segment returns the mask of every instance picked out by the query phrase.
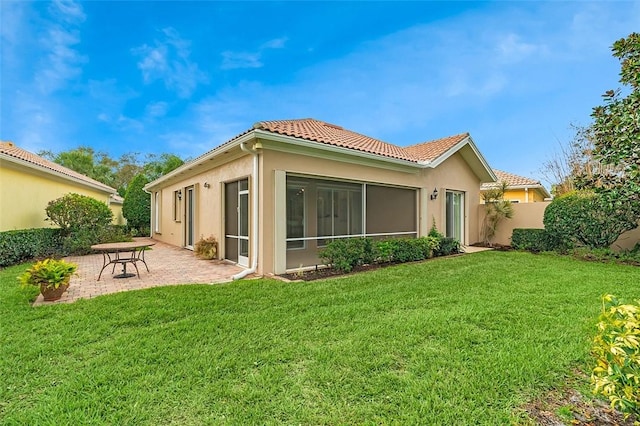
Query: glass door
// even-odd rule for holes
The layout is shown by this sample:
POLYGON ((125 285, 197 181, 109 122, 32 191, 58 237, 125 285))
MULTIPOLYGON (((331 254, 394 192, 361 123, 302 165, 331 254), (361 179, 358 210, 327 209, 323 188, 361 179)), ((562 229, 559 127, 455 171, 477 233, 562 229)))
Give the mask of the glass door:
POLYGON ((239 231, 238 240, 238 263, 243 266, 248 266, 249 262, 249 191, 248 190, 241 190, 238 194, 238 227, 239 231))
POLYGON ((193 250, 194 242, 195 244, 194 237, 195 209, 195 204, 194 187, 187 187, 186 190, 186 201, 185 206, 186 210, 185 233, 185 247, 193 250))
POLYGON ((231 182, 225 184, 225 258, 245 267, 249 266, 249 200, 248 179, 231 182))
POLYGON ((464 244, 463 238, 464 234, 464 193, 456 191, 446 191, 446 236, 450 238, 454 238, 462 244, 464 244))

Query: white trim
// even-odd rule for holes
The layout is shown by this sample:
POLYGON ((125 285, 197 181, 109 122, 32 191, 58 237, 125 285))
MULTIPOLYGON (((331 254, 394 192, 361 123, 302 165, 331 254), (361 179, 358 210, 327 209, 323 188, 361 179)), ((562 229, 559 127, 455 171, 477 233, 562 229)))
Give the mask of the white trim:
POLYGON ((405 235, 418 234, 418 231, 403 231, 401 232, 375 233, 367 234, 363 233, 359 234, 349 234, 339 235, 331 236, 333 235, 311 237, 295 238, 287 238, 286 241, 307 241, 323 239, 342 239, 347 238, 370 237, 386 236, 401 235, 405 235))

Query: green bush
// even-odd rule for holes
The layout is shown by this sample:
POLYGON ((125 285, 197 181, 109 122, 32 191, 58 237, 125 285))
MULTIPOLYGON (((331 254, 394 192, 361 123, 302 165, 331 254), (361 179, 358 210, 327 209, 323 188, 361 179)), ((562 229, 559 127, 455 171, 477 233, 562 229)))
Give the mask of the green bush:
POLYGON ((593 353, 596 358, 596 365, 593 370, 591 378, 594 393, 605 396, 611 402, 611 406, 618 409, 627 414, 640 415, 640 305, 636 304, 624 304, 612 295, 605 295, 603 299, 603 306, 597 327, 598 332, 594 340, 593 353))
POLYGON ((39 259, 61 254, 63 250, 63 238, 61 229, 55 228, 39 228, 35 229, 16 230, 0 232, 0 267, 10 266, 34 259, 39 259))
POLYGON ((513 230, 511 241, 511 246, 517 250, 525 250, 535 252, 551 251, 556 249, 558 245, 554 238, 549 235, 545 229, 529 228, 517 228, 513 230))
POLYGON ((402 263, 406 262, 423 260, 432 257, 435 249, 439 248, 439 243, 436 237, 429 236, 427 237, 413 238, 404 238, 396 239, 395 243, 392 247, 391 258, 393 261, 402 263))
POLYGON ((128 185, 123 204, 123 215, 126 219, 129 227, 134 234, 141 235, 149 235, 151 204, 150 194, 146 193, 143 188, 149 182, 144 174, 137 174, 128 185))
POLYGON ((586 246, 592 248, 608 248, 623 232, 637 227, 638 219, 629 206, 614 200, 609 199, 606 195, 589 191, 581 191, 567 194, 557 198, 546 208, 544 215, 544 223, 547 233, 562 245, 568 248, 576 246, 586 246))
POLYGON ((68 234, 73 231, 81 229, 91 229, 104 228, 110 225, 113 218, 113 214, 106 203, 97 200, 91 197, 73 193, 69 193, 64 196, 49 202, 45 210, 48 217, 51 221, 62 229, 64 234, 68 234))
POLYGON ((349 238, 347 239, 337 239, 332 241, 324 248, 319 251, 319 256, 325 264, 330 265, 337 270, 344 272, 350 272, 354 267, 364 264, 372 263, 376 257, 371 239, 367 238, 349 238))
POLYGON ((439 242, 438 248, 434 252, 434 256, 446 256, 460 253, 460 242, 454 238, 448 237, 443 237, 439 242))

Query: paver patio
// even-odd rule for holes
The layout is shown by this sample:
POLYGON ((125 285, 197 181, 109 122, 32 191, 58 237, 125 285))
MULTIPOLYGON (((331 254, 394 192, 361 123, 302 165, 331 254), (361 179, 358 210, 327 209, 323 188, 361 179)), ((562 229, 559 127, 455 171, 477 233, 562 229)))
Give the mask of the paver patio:
MULTIPOLYGON (((144 254, 149 269, 148 273, 143 263, 138 263, 140 278, 136 276, 129 278, 118 279, 113 277, 111 265, 105 268, 99 282, 97 279, 103 264, 103 254, 95 254, 83 256, 71 256, 64 259, 79 265, 77 272, 71 279, 69 288, 58 301, 50 302, 44 302, 42 295, 38 296, 34 305, 57 303, 66 303, 85 298, 89 298, 117 292, 150 288, 159 286, 183 284, 211 284, 231 281, 231 276, 243 270, 239 266, 219 260, 208 260, 198 259, 192 251, 152 240, 156 244, 144 254)), ((128 265, 128 272, 135 272, 135 267, 128 265)), ((119 267, 116 267, 114 275, 120 273, 119 267)))

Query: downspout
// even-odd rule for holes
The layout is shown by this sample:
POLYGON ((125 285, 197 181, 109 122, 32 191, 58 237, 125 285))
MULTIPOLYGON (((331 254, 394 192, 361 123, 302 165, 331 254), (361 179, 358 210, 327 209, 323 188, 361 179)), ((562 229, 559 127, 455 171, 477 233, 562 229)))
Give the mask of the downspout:
POLYGON ((240 144, 241 151, 253 154, 252 188, 251 190, 252 196, 252 226, 251 230, 252 240, 252 258, 251 267, 242 271, 237 274, 232 276, 232 280, 238 280, 243 278, 250 274, 255 273, 258 263, 258 235, 259 217, 258 213, 259 203, 258 189, 259 185, 258 179, 259 157, 259 151, 254 148, 248 148, 245 141, 240 144))

